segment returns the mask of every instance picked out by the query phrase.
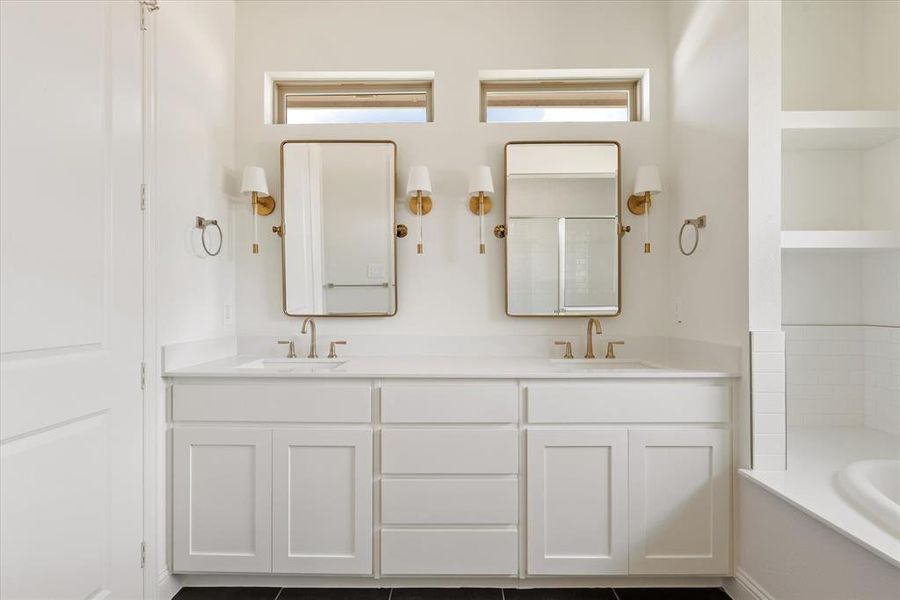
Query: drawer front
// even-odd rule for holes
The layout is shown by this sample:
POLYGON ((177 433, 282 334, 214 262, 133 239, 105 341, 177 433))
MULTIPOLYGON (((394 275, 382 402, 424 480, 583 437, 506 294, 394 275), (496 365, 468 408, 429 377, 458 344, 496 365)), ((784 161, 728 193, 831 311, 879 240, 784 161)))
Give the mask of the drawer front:
POLYGON ((213 421, 363 423, 371 423, 371 387, 370 383, 324 384, 311 385, 292 383, 279 384, 259 383, 253 384, 177 384, 173 387, 173 421, 213 421))
POLYGON ((512 529, 456 530, 426 529, 393 529, 387 528, 382 530, 381 543, 381 570, 383 575, 516 575, 518 568, 518 552, 517 531, 512 529))
POLYGON ((382 429, 382 472, 386 474, 514 474, 518 472, 518 431, 513 429, 391 429, 382 429))
POLYGON ((427 384, 385 384, 381 390, 382 410, 382 422, 387 423, 518 423, 518 386, 514 383, 483 383, 473 384, 448 382, 427 384))
POLYGON ((382 484, 382 522, 386 524, 409 525, 427 524, 482 525, 515 525, 518 521, 518 479, 383 479, 382 484))
POLYGON ((532 423, 647 423, 728 422, 730 418, 730 385, 687 383, 674 383, 670 381, 655 383, 610 383, 581 385, 553 384, 540 384, 530 385, 526 388, 528 421, 532 423))

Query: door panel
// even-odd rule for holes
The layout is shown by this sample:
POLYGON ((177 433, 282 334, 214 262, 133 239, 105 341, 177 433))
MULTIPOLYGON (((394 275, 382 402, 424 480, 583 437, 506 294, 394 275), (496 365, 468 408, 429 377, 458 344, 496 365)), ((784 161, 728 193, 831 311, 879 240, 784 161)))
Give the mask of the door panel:
POLYGON ((527 434, 528 468, 528 573, 534 575, 575 575, 627 573, 627 533, 625 525, 627 505, 627 430, 577 430, 529 428, 527 434))
POLYGON ((347 430, 275 430, 274 435, 274 568, 275 572, 322 574, 372 574, 372 430, 347 430))
POLYGON ((176 428, 173 433, 173 558, 175 572, 205 571, 212 572, 270 572, 272 563, 271 544, 272 520, 271 500, 272 472, 272 434, 270 430, 212 428, 206 429, 176 428))
POLYGON ((142 352, 142 226, 139 198, 141 178, 141 90, 142 54, 138 2, 39 3, 0 2, 0 278, 0 472, 0 597, 82 598, 105 594, 133 598, 141 596, 140 544, 142 536, 142 446, 140 367, 142 352))
POLYGON ((630 443, 629 483, 630 491, 630 572, 638 574, 725 574, 729 573, 730 491, 730 456, 729 435, 727 430, 698 429, 694 430, 632 430, 629 437, 630 443))

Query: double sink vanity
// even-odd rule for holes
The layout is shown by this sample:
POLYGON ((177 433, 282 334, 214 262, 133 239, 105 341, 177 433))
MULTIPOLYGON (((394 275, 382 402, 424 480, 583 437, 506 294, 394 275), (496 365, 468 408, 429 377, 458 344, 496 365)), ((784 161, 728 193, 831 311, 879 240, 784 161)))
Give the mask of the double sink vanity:
POLYGON ((445 585, 544 585, 561 577, 648 576, 722 577, 731 573, 732 371, 673 368, 657 362, 615 357, 620 341, 603 339, 594 359, 594 335, 600 333, 600 318, 621 312, 619 147, 616 143, 509 144, 506 149, 505 227, 508 317, 588 317, 586 358, 575 358, 571 339, 547 339, 544 349, 531 357, 493 352, 494 356, 371 356, 333 339, 327 358, 320 358, 313 316, 392 316, 397 310, 395 186, 395 146, 388 142, 285 142, 282 147, 283 312, 302 317, 311 342, 309 352, 289 340, 267 352, 246 353, 200 364, 168 368, 171 567, 178 574, 261 574, 329 585, 385 586, 404 581, 445 585), (353 183, 385 192, 361 209, 353 183), (359 244, 338 244, 348 218, 356 219, 359 244))

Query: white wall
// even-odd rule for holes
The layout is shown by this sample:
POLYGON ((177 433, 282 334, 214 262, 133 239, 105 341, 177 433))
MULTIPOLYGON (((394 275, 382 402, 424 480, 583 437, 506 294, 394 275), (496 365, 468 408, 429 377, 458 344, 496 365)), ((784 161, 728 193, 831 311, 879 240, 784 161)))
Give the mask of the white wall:
MULTIPOLYGON (((663 241, 670 254, 669 274, 672 302, 667 311, 671 321, 669 332, 674 336, 742 346, 746 342, 748 329, 747 238, 747 195, 748 42, 747 3, 679 1, 670 3, 669 45, 671 55, 669 121, 668 227, 663 241), (678 251, 676 235, 684 220, 707 214, 708 226, 701 231, 697 251, 688 258, 678 251)), ((692 243, 693 233, 689 229, 685 234, 686 248, 692 243)))
MULTIPOLYGON (((159 347, 177 342, 215 338, 234 334, 234 297, 235 241, 233 221, 236 203, 231 200, 238 187, 234 157, 235 147, 234 109, 235 7, 233 2, 164 1, 152 18, 149 32, 154 44, 152 80, 155 115, 155 149, 151 149, 151 198, 150 214, 155 230, 152 252, 156 275, 156 342, 159 347), (222 252, 212 259, 203 253, 194 224, 195 216, 218 219, 225 236, 222 252), (224 315, 226 304, 232 312, 232 323, 225 324, 224 315)), ((158 572, 166 571, 165 398, 161 384, 157 390, 157 423, 159 427, 157 460, 158 520, 155 546, 158 572)))
MULTIPOLYGON (((415 255, 415 237, 398 240, 399 314, 394 318, 329 319, 322 333, 468 335, 582 333, 584 319, 515 319, 504 316, 503 242, 489 236, 486 255, 478 255, 476 218, 466 208, 467 173, 474 164, 491 164, 498 198, 502 198, 503 145, 510 140, 559 139, 616 140, 622 144, 623 205, 638 165, 656 163, 667 174, 667 8, 663 2, 530 2, 515 4, 500 2, 239 2, 237 9, 237 164, 260 164, 267 169, 270 189, 279 189, 279 143, 285 139, 394 139, 398 145, 398 188, 403 187, 411 164, 428 164, 434 186, 435 209, 425 219, 426 255, 415 255), (649 67, 651 74, 651 122, 615 124, 484 124, 479 122, 478 70, 485 69, 597 68, 602 67, 649 67), (434 124, 345 125, 267 125, 263 123, 263 72, 302 70, 427 70, 436 72, 434 124)), ((669 312, 667 269, 671 232, 664 228, 671 199, 665 192, 653 208, 657 250, 644 256, 639 233, 626 236, 623 245, 623 313, 605 322, 606 332, 656 335, 665 330, 669 312)), ((248 217, 243 210, 238 214, 237 295, 238 335, 283 335, 297 332, 298 323, 282 315, 279 240, 273 234, 262 237, 259 257, 244 252, 249 233, 248 217)), ((413 218, 403 204, 398 204, 399 221, 412 225, 413 218)), ((486 219, 489 228, 500 222, 501 211, 495 209, 486 219)), ((640 221, 626 212, 624 222, 640 226, 640 221)), ((267 230, 277 219, 263 220, 267 230)))

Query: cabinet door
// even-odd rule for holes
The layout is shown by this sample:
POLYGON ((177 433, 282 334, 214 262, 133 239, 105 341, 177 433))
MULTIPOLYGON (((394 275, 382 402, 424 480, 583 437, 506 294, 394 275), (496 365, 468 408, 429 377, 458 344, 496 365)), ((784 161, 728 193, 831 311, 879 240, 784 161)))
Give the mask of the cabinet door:
POLYGON ((173 557, 175 572, 205 571, 210 572, 271 572, 271 492, 272 436, 270 430, 213 428, 175 428, 173 432, 173 557))
POLYGON ((730 437, 728 431, 716 429, 694 429, 690 430, 632 430, 629 434, 630 544, 630 573, 635 574, 728 574, 730 561, 730 437))
POLYGON ((373 485, 372 430, 360 429, 275 430, 274 435, 274 572, 287 573, 330 574, 372 574, 372 489, 373 485))
POLYGON ((527 433, 528 573, 535 575, 623 574, 627 572, 627 430, 577 430, 529 428, 527 433))

